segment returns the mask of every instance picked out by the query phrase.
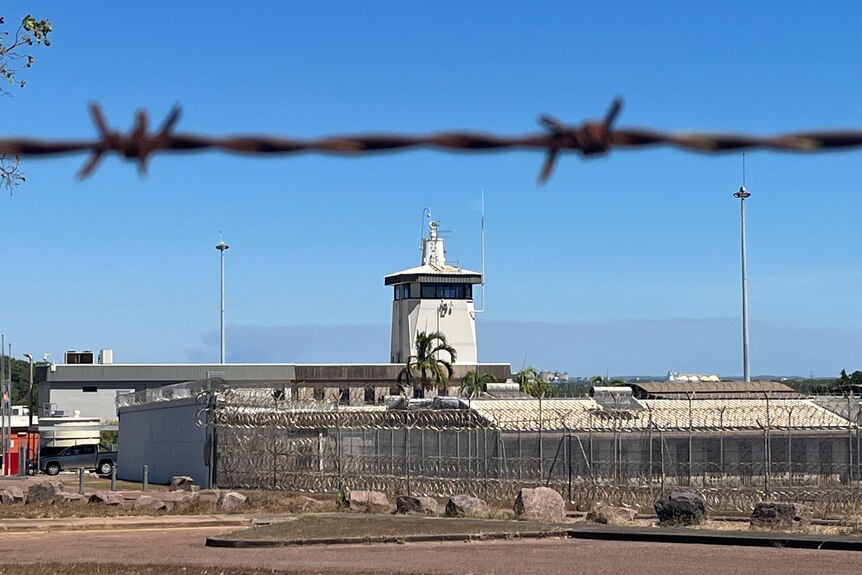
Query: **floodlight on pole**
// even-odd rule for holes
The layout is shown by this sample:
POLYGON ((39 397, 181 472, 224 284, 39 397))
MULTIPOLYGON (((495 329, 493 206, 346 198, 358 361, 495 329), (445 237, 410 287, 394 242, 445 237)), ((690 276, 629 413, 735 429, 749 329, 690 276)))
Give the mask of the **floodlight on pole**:
POLYGON ((220 252, 220 363, 225 364, 225 315, 224 276, 224 252, 230 247, 222 241, 220 236, 220 242, 215 246, 220 252))
POLYGON ((742 313, 743 335, 743 376, 745 382, 750 382, 749 343, 748 308, 747 283, 746 248, 745 206, 744 206, 745 200, 752 195, 746 190, 743 184, 734 195, 734 197, 740 199, 741 215, 741 262, 742 284, 742 313))

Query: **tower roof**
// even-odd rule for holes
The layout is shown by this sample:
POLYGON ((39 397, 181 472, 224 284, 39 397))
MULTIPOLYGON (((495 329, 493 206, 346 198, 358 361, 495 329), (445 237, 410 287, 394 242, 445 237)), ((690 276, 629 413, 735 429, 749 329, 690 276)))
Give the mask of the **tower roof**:
POLYGON ((431 219, 428 224, 429 228, 428 237, 422 237, 422 262, 420 266, 404 270, 385 276, 385 285, 391 285, 418 281, 430 283, 438 282, 478 284, 482 282, 482 274, 477 272, 446 264, 444 242, 438 231, 439 222, 431 219))

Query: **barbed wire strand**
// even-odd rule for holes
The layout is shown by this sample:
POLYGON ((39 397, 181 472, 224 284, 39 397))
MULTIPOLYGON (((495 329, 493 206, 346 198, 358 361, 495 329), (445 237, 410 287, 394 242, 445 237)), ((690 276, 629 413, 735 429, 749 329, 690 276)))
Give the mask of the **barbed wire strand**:
POLYGON ((545 150, 546 158, 538 179, 543 183, 550 178, 560 151, 577 151, 584 157, 603 155, 614 149, 666 145, 690 151, 710 153, 756 149, 791 152, 809 152, 844 149, 862 146, 862 131, 818 131, 762 137, 743 134, 682 132, 672 133, 636 128, 614 129, 613 125, 622 110, 622 99, 615 99, 602 121, 584 121, 580 126, 567 125, 547 115, 540 116, 539 122, 546 132, 521 135, 498 135, 474 131, 444 132, 421 135, 381 134, 360 134, 304 139, 275 136, 211 136, 173 132, 180 118, 180 108, 175 105, 156 132, 149 133, 149 119, 146 111, 137 111, 132 129, 126 135, 110 128, 100 106, 94 103, 89 106, 99 137, 93 140, 51 140, 28 138, 0 138, 0 154, 40 157, 89 152, 90 156, 77 176, 83 179, 92 174, 106 154, 113 153, 137 162, 140 174, 146 174, 149 159, 155 152, 185 152, 213 150, 242 154, 291 154, 308 152, 343 155, 358 155, 386 151, 404 150, 423 147, 447 151, 481 151, 515 149, 545 150))

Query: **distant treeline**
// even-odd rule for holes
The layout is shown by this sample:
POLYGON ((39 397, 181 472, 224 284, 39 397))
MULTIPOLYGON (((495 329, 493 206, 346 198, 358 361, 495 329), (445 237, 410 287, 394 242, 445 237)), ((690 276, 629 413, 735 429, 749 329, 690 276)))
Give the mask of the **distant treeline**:
POLYGON ((862 371, 855 371, 849 375, 843 369, 837 379, 827 378, 817 378, 793 380, 784 381, 784 383, 801 394, 812 395, 844 394, 850 392, 857 394, 862 393, 862 371))
MULTIPOLYGON (((862 371, 855 371, 849 375, 843 369, 838 378, 825 378, 793 379, 782 380, 783 383, 803 395, 842 395, 849 392, 862 396, 862 371)), ((625 385, 629 383, 617 378, 607 381, 598 376, 591 381, 583 379, 573 380, 565 383, 552 385, 552 389, 545 395, 551 397, 582 397, 589 396, 590 388, 594 385, 625 385)))

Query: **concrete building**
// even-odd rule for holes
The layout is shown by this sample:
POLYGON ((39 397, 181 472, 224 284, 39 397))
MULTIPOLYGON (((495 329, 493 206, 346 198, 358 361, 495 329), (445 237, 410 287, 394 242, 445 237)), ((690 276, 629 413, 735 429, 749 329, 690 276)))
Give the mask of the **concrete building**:
POLYGON ((473 286, 483 282, 483 274, 447 264, 443 238, 439 234, 439 222, 430 220, 428 236, 422 239, 422 261, 420 266, 400 271, 385 277, 385 285, 394 287, 394 296, 392 312, 392 329, 390 362, 402 365, 415 351, 415 339, 418 332, 440 332, 446 336, 447 343, 456 350, 456 363, 467 364, 476 364, 478 360, 473 286))
MULTIPOLYGON (((125 393, 156 389, 168 385, 216 377, 220 377, 239 385, 253 384, 283 391, 285 398, 328 400, 344 405, 380 404, 385 396, 401 394, 396 378, 404 365, 396 364, 215 364, 60 364, 37 367, 35 379, 39 386, 41 415, 70 414, 77 410, 84 416, 97 417, 103 422, 117 421, 117 413, 115 403, 117 396, 125 393)), ((507 364, 458 364, 454 366, 451 393, 456 393, 462 377, 468 370, 475 369, 491 374, 500 382, 511 376, 511 366, 507 364)))
POLYGON ((607 485, 647 492, 662 485, 727 488, 729 493, 741 488, 852 486, 862 478, 859 422, 802 397, 764 397, 754 388, 746 399, 742 389, 735 389, 738 399, 712 397, 657 399, 636 398, 631 386, 595 388, 590 399, 543 399, 528 397, 393 401, 383 405, 343 406, 329 400, 285 400, 268 387, 248 386, 218 379, 188 383, 125 397, 121 408, 120 465, 124 479, 138 479, 142 465, 147 464, 153 481, 166 482, 173 473, 191 475, 199 484, 233 488, 329 491, 370 488, 442 497, 457 492, 510 497, 523 484, 548 484, 573 498, 579 486, 607 485))

